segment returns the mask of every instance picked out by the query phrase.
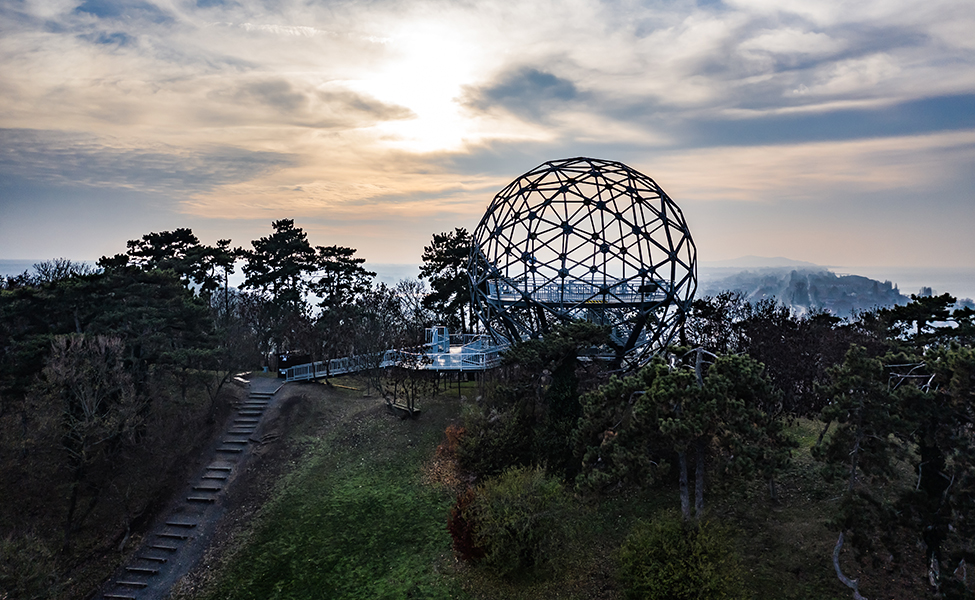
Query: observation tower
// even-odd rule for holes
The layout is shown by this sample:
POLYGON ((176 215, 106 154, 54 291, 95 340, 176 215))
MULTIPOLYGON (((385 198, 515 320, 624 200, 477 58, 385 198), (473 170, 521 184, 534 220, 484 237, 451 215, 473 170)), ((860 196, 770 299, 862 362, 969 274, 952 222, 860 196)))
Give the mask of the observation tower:
POLYGON ((486 331, 500 341, 511 343, 543 335, 556 323, 582 319, 610 326, 612 348, 617 362, 632 365, 643 363, 657 350, 671 342, 689 311, 696 287, 696 249, 680 209, 651 178, 618 162, 581 157, 546 162, 513 181, 495 196, 474 232, 469 268, 474 306, 486 331))

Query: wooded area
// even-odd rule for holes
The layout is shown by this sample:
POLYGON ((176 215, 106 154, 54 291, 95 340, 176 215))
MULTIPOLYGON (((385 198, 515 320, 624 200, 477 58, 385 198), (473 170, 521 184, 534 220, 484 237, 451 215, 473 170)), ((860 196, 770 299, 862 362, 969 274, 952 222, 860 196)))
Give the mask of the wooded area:
MULTIPOLYGON (((785 430, 797 421, 820 423, 820 434, 811 449, 824 482, 845 481, 831 520, 837 539, 832 560, 838 579, 860 598, 860 582, 845 573, 839 558, 845 543, 852 545, 859 572, 871 573, 870 591, 888 597, 972 598, 967 568, 973 559, 972 501, 975 483, 972 393, 975 388, 975 310, 955 307, 952 296, 915 297, 905 306, 880 308, 846 321, 820 311, 801 316, 768 300, 753 306, 733 292, 697 300, 683 333, 684 346, 670 348, 634 374, 614 374, 579 359, 581 350, 599 342, 599 327, 578 322, 511 349, 506 356, 507 367, 495 390, 466 420, 456 449, 461 466, 486 481, 517 476, 517 469, 540 467, 584 496, 611 496, 629 487, 675 487, 684 531, 636 527, 634 535, 684 539, 696 553, 715 554, 716 563, 707 568, 686 555, 663 575, 657 553, 627 554, 620 572, 634 598, 750 597, 734 570, 720 571, 728 552, 709 531, 706 489, 741 485, 748 480, 764 481, 770 502, 778 502, 776 480, 789 469, 796 442, 785 430), (703 581, 695 569, 713 570, 713 581, 703 581), (706 538, 718 546, 693 546, 706 538)), ((450 528, 458 552, 474 561, 491 560, 497 544, 512 547, 511 540, 497 538, 492 484, 484 483, 458 498, 450 528)), ((527 549, 518 568, 527 570, 548 559, 543 548, 527 549)), ((515 498, 531 491, 514 489, 507 492, 515 498)), ((627 542, 647 548, 644 537, 627 542)))
MULTIPOLYGON (((4 550, 0 588, 15 598, 84 596, 110 568, 114 549, 124 546, 132 528, 141 526, 184 476, 183 465, 213 433, 217 421, 228 408, 220 393, 233 373, 275 367, 275 355, 297 350, 319 359, 418 345, 433 316, 423 303, 427 291, 420 280, 404 280, 397 289, 375 282, 352 248, 313 246, 290 219, 273 222, 271 235, 252 241, 250 250, 232 246, 229 239, 207 247, 188 229, 150 233, 128 243, 126 252, 99 260, 96 267, 60 259, 37 264, 33 271, 0 280, 0 484, 0 528, 4 550), (227 279, 242 262, 245 280, 240 290, 230 288, 227 279)), ((377 386, 394 385, 379 372, 373 378, 377 386)))
MULTIPOLYGON (((838 556, 851 550, 864 573, 896 567, 911 576, 913 597, 973 598, 967 567, 975 560, 973 398, 975 391, 975 310, 957 307, 951 296, 915 297, 905 306, 879 308, 845 320, 816 310, 800 316, 770 300, 751 305, 739 294, 728 292, 695 301, 680 341, 638 371, 621 373, 586 357, 588 350, 606 343, 607 330, 584 322, 567 323, 507 351, 504 366, 488 378, 447 437, 468 486, 445 519, 458 555, 503 577, 527 577, 555 561, 559 540, 575 535, 560 518, 580 502, 597 502, 632 489, 673 489, 678 517, 639 524, 619 554, 619 586, 634 597, 698 597, 712 585, 732 597, 750 597, 731 567, 682 596, 655 579, 645 560, 671 560, 645 550, 665 543, 730 566, 737 551, 708 518, 712 496, 739 482, 760 481, 775 503, 778 479, 790 466, 797 443, 788 429, 799 420, 820 424, 813 448, 817 477, 843 483, 834 514, 836 574, 852 594, 867 593, 845 569, 838 556)), ((281 220, 245 250, 224 239, 208 247, 187 229, 148 234, 93 267, 58 259, 0 283, 0 542, 0 589, 12 598, 84 597, 108 571, 133 530, 145 524, 183 476, 182 465, 209 437, 227 409, 226 384, 234 373, 267 367, 275 354, 299 350, 317 360, 421 345, 425 327, 442 323, 463 331, 474 327, 465 272, 470 235, 463 229, 436 235, 423 254, 422 279, 407 279, 392 287, 377 282, 353 248, 312 245, 292 220, 281 220), (240 290, 229 288, 228 279, 240 263, 245 279, 240 290)), ((437 375, 375 370, 364 378, 379 393, 434 394, 437 375)))

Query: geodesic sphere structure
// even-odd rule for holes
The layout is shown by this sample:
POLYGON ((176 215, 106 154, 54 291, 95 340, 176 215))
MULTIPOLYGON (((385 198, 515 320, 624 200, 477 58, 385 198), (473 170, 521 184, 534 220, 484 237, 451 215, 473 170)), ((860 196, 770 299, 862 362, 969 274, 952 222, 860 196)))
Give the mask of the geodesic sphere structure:
POLYGON ((469 268, 473 302, 482 323, 489 333, 510 343, 542 335, 555 323, 580 319, 610 326, 615 359, 632 364, 642 363, 657 349, 671 342, 690 307, 696 287, 696 249, 680 209, 652 179, 618 162, 581 157, 547 162, 519 177, 496 195, 474 232, 469 268))

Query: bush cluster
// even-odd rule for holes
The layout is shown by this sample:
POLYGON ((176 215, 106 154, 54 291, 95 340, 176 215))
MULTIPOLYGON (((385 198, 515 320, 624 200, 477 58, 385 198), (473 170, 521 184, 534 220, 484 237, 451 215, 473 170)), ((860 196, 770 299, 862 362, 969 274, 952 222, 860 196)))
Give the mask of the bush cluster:
POLYGON ((532 427, 525 408, 521 403, 508 406, 485 408, 474 407, 466 409, 464 428, 465 432, 459 439, 456 455, 462 468, 467 471, 480 477, 495 477, 510 467, 531 464, 532 460, 531 451, 532 427))
POLYGON ((457 504, 451 514, 448 527, 459 555, 466 560, 477 561, 503 577, 507 577, 549 566, 558 560, 566 543, 572 538, 569 527, 572 504, 561 483, 548 475, 540 468, 514 467, 459 496, 457 504))
POLYGON ((709 522, 685 523, 676 515, 669 514, 653 520, 639 522, 618 551, 618 576, 627 598, 634 600, 734 600, 747 598, 744 587, 740 563, 727 532, 709 522))

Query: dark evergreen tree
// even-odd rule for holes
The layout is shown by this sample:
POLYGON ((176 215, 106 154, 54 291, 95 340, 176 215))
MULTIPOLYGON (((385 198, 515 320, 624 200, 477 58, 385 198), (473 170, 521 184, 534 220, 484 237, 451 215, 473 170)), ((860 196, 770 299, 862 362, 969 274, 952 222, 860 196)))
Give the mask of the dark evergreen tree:
POLYGON ((583 412, 577 435, 578 446, 583 456, 583 471, 578 480, 584 487, 602 489, 630 482, 641 482, 661 476, 670 464, 677 463, 682 512, 686 520, 692 517, 690 494, 689 461, 695 459, 695 513, 699 518, 703 510, 706 463, 710 461, 722 472, 736 477, 757 475, 769 480, 787 463, 792 443, 784 436, 781 420, 762 409, 774 403, 776 392, 764 374, 762 365, 744 355, 718 356, 706 370, 698 353, 684 354, 692 363, 684 365, 679 361, 669 364, 658 359, 637 373, 622 379, 614 377, 610 382, 582 398, 583 412))
POLYGON ((434 234, 431 246, 425 246, 422 257, 423 263, 420 268, 420 277, 429 279, 431 291, 423 301, 424 306, 433 312, 437 319, 443 324, 454 330, 468 331, 473 325, 473 316, 470 308, 471 300, 467 267, 471 250, 472 238, 465 228, 456 228, 453 232, 434 234))
POLYGON ((305 277, 317 269, 316 252, 307 239, 307 234, 300 228, 295 227, 293 219, 282 219, 271 223, 275 233, 252 242, 253 249, 244 253, 246 260, 243 270, 245 278, 242 288, 255 290, 270 301, 280 312, 304 313, 306 309, 307 282, 305 277))
POLYGON ((574 477, 579 468, 579 459, 575 454, 573 441, 581 412, 579 397, 583 383, 590 385, 599 380, 599 371, 605 366, 595 361, 580 362, 577 356, 594 347, 608 343, 608 333, 605 328, 586 322, 573 322, 556 327, 543 338, 524 342, 513 347, 505 353, 502 383, 465 422, 466 433, 457 452, 464 467, 480 475, 494 475, 511 466, 541 465, 564 477, 574 477))
POLYGON ((274 234, 252 241, 252 250, 243 252, 246 262, 243 269, 246 278, 242 287, 256 292, 262 299, 260 309, 267 312, 267 317, 259 321, 268 329, 258 332, 265 353, 288 351, 301 335, 302 330, 306 329, 310 311, 307 300, 308 290, 308 276, 318 268, 316 251, 308 242, 306 233, 289 218, 272 222, 274 234))
POLYGON ((691 314, 684 326, 687 343, 695 347, 701 347, 713 353, 742 352, 746 346, 746 339, 742 330, 742 324, 751 312, 751 307, 742 291, 726 291, 714 296, 707 296, 693 301, 691 314))
POLYGON ((320 300, 319 306, 326 312, 330 310, 350 305, 370 290, 372 278, 377 274, 367 270, 362 266, 366 259, 354 257, 356 250, 352 248, 336 246, 323 247, 316 247, 315 273, 309 288, 320 300))

